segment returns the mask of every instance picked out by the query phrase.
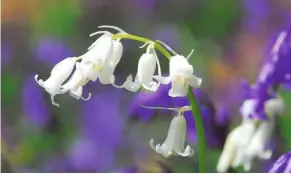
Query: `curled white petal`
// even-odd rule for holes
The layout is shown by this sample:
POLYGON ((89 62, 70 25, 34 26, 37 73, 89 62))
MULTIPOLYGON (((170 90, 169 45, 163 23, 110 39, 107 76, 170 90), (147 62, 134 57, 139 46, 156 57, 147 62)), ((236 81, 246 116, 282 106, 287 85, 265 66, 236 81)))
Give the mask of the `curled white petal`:
POLYGON ((151 139, 149 143, 150 147, 154 150, 156 150, 156 148, 154 144, 154 139, 151 139))
POLYGON ((157 75, 153 76, 153 78, 160 82, 162 84, 169 84, 171 81, 171 77, 170 76, 166 77, 158 76, 160 75, 157 75))
POLYGON ((157 91, 159 86, 158 83, 157 83, 153 81, 151 82, 149 83, 151 84, 145 85, 146 84, 142 85, 144 89, 148 90, 149 91, 153 92, 157 91))
POLYGON ((188 75, 188 80, 187 81, 191 87, 195 88, 199 88, 201 86, 202 80, 202 79, 197 77, 194 75, 190 75, 189 77, 188 75))
POLYGON ((50 95, 51 100, 53 105, 54 105, 58 107, 61 106, 59 104, 54 101, 54 95, 50 95))
POLYGON ((43 80, 41 79, 38 80, 38 74, 36 74, 34 78, 37 83, 41 86, 43 87, 44 85, 43 80))
POLYGON ((175 152, 181 156, 185 157, 188 156, 193 156, 194 154, 194 150, 190 148, 189 144, 184 151, 185 152, 175 152))
POLYGON ((142 84, 135 82, 131 82, 133 83, 126 83, 124 88, 127 90, 132 92, 136 92, 140 89, 141 85, 142 84))
POLYGON ((83 87, 82 86, 78 86, 78 87, 71 89, 70 90, 70 95, 78 100, 81 99, 86 101, 90 99, 91 97, 91 93, 89 93, 87 98, 84 98, 82 95, 83 91, 83 87))
POLYGON ((90 100, 91 96, 91 93, 89 93, 87 98, 84 98, 82 95, 81 99, 86 101, 90 100))
MULTIPOLYGON (((130 86, 134 86, 132 85, 133 81, 132 75, 129 75, 126 79, 124 83, 121 85, 117 85, 113 83, 111 84, 116 88, 127 88, 125 89, 132 87, 130 86)), ((137 88, 136 92, 138 90, 137 88)))

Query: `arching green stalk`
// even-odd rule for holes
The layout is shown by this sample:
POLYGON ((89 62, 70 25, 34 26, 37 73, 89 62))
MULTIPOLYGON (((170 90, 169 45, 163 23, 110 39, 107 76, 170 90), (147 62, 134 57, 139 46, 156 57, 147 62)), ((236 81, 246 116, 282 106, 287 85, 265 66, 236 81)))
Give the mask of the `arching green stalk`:
MULTIPOLYGON (((192 112, 194 119, 196 127, 197 138, 198 142, 198 170, 201 174, 206 172, 206 146, 206 142, 202 117, 199 105, 198 104, 195 96, 191 88, 189 88, 188 94, 188 98, 192 108, 192 112)), ((154 41, 141 37, 129 34, 117 34, 112 37, 115 39, 121 38, 134 40, 146 43, 147 42, 154 42, 154 41)), ((169 59, 171 58, 171 54, 159 44, 155 42, 154 47, 169 59)))

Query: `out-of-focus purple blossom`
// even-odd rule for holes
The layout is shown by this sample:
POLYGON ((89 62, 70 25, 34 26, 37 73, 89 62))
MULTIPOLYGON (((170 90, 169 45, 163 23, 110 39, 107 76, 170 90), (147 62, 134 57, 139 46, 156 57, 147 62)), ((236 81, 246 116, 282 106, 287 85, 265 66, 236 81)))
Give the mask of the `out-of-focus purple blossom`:
POLYGON ((56 64, 62 60, 68 57, 74 56, 73 52, 72 51, 64 41, 53 38, 42 38, 44 39, 40 39, 36 47, 36 57, 41 60, 47 63, 52 64, 56 64))
POLYGON ((278 87, 278 85, 291 85, 291 30, 285 30, 278 35, 276 41, 273 46, 267 58, 266 62, 263 66, 259 74, 256 84, 251 87, 245 82, 243 82, 243 86, 245 91, 245 98, 252 98, 258 101, 254 109, 254 113, 251 113, 250 117, 254 119, 258 119, 263 120, 267 118, 266 113, 264 113, 264 103, 269 99, 273 97, 277 93, 273 89, 274 87, 278 87))
POLYGON ((137 4, 145 9, 145 10, 150 11, 153 9, 154 9, 155 6, 157 2, 156 0, 137 0, 137 4))
POLYGON ((160 40, 164 42, 170 46, 172 48, 176 48, 176 50, 180 50, 180 43, 179 29, 176 25, 170 26, 165 25, 167 26, 161 26, 157 28, 155 33, 154 34, 153 38, 157 39, 155 40, 160 40))
POLYGON ((279 157, 278 159, 273 165, 269 171, 269 173, 291 173, 291 152, 288 152, 284 154, 279 157))
POLYGON ((64 173, 77 172, 72 170, 74 170, 74 168, 71 164, 69 160, 68 160, 64 157, 50 157, 49 160, 46 161, 42 167, 41 171, 39 172, 50 173, 64 173))
POLYGON ((261 85, 265 88, 267 88, 274 85, 287 84, 291 84, 291 28, 288 30, 286 30, 280 33, 277 37, 277 39, 267 58, 266 62, 263 66, 262 69, 259 74, 258 81, 257 79, 257 84, 261 85))
POLYGON ((43 91, 38 86, 33 77, 34 76, 29 76, 25 82, 22 89, 22 105, 24 113, 29 120, 30 123, 33 123, 39 126, 43 126, 47 124, 50 120, 49 112, 47 106, 46 108, 46 104, 45 100, 43 96, 43 91))
POLYGON ((224 104, 222 99, 221 103, 218 103, 215 108, 215 118, 216 122, 220 125, 224 125, 228 124, 229 121, 232 115, 230 114, 232 114, 230 110, 230 105, 232 104, 225 103, 224 104))
MULTIPOLYGON (((170 107, 172 104, 171 97, 168 96, 168 90, 170 89, 170 85, 161 85, 158 90, 159 91, 153 92, 148 92, 142 91, 137 94, 136 95, 130 105, 128 115, 135 117, 139 117, 142 121, 147 122, 152 117, 155 112, 155 110, 149 109, 144 108, 139 105, 141 104, 147 106, 151 106, 170 107)), ((161 110, 161 112, 166 113, 168 112, 165 110, 161 110)))
POLYGON ((122 91, 117 89, 110 90, 104 91, 90 100, 84 103, 83 126, 83 138, 74 145, 70 154, 72 160, 78 170, 96 170, 102 172, 107 171, 111 168, 114 163, 115 157, 115 153, 116 149, 120 144, 122 140, 123 130, 123 121, 122 117, 120 113, 120 103, 122 91))
POLYGON ((94 143, 92 140, 84 138, 80 138, 75 141, 70 149, 70 152, 69 157, 70 161, 74 167, 80 170, 94 170, 97 168, 93 167, 96 165, 97 166, 98 157, 98 153, 94 143))
POLYGON ((251 86, 244 80, 242 80, 243 95, 245 100, 252 99, 254 99, 256 102, 255 108, 253 108, 253 112, 249 117, 253 119, 265 120, 267 117, 266 113, 264 111, 264 103, 268 100, 276 96, 273 94, 271 94, 260 85, 255 85, 251 86))
POLYGON ((137 167, 126 167, 128 168, 123 168, 119 169, 116 171, 114 172, 117 173, 138 173, 137 167))
POLYGON ((11 45, 6 43, 2 43, 1 48, 1 65, 2 67, 6 65, 12 58, 13 50, 11 45))
POLYGON ((245 14, 244 25, 247 30, 251 31, 255 31, 261 28, 263 22, 265 21, 268 16, 269 9, 269 5, 270 5, 268 0, 254 0, 256 1, 250 0, 245 0, 243 1, 245 8, 245 14))

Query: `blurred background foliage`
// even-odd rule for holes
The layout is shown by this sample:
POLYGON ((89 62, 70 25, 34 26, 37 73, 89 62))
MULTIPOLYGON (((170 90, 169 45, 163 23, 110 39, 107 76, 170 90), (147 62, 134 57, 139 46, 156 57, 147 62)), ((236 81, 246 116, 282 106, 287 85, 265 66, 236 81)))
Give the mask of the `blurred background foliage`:
MULTIPOLYGON (((90 38, 89 34, 96 31, 99 25, 115 25, 130 33, 165 42, 185 57, 194 47, 195 51, 190 60, 198 77, 203 77, 202 91, 208 94, 209 101, 205 103, 201 102, 201 106, 214 108, 210 115, 212 122, 205 118, 205 127, 209 141, 208 172, 214 172, 227 132, 237 125, 241 119, 238 112, 241 102, 240 83, 241 77, 253 84, 268 51, 268 44, 275 33, 279 31, 291 21, 291 1, 285 0, 117 0, 1 0, 1 72, 1 101, 2 105, 1 116, 1 156, 2 172, 120 172, 124 171, 137 172, 197 172, 197 157, 164 159, 151 150, 148 145, 149 139, 154 138, 158 143, 164 140, 173 113, 156 111, 146 118, 144 109, 136 113, 132 103, 143 104, 159 101, 167 107, 182 104, 168 98, 166 93, 148 94, 141 92, 135 94, 108 86, 102 86, 97 82, 86 85, 85 93, 92 92, 93 97, 89 102, 75 100, 68 95, 57 95, 56 99, 61 105, 60 109, 51 105, 50 96, 33 81, 33 76, 38 73, 41 78, 47 78, 53 66, 61 60, 69 56, 78 56, 84 53, 96 38, 90 38), (140 94, 142 99, 135 100, 140 94)), ((271 161, 259 161, 253 172, 266 172, 270 163, 285 151, 291 150, 291 97, 290 88, 281 88, 280 92, 286 103, 286 111, 278 117, 277 130, 274 137, 274 144, 275 153, 271 161)), ((138 48, 141 44, 134 41, 122 40, 124 47, 123 57, 115 72, 118 82, 122 83, 128 75, 136 72, 138 58, 145 51, 138 48)), ((188 132, 188 142, 194 149, 196 145, 195 128, 188 132)), ((163 73, 168 74, 168 60, 159 54, 163 73)))

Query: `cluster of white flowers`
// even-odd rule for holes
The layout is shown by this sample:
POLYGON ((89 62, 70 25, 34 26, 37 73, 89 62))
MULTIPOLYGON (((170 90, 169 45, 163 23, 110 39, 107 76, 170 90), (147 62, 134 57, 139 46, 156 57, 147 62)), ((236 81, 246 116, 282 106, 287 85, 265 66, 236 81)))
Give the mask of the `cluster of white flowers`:
MULTIPOLYGON (((134 92, 138 91, 141 87, 149 91, 154 92, 158 90, 160 84, 165 84, 172 83, 172 87, 169 91, 169 96, 174 97, 183 97, 187 94, 189 86, 196 88, 200 87, 203 80, 193 75, 193 66, 189 64, 188 59, 191 56, 193 49, 187 58, 178 54, 163 42, 157 40, 174 55, 170 58, 169 69, 169 77, 162 77, 160 64, 155 49, 155 42, 146 42, 141 48, 147 46, 146 52, 140 58, 138 64, 138 68, 134 81, 132 75, 129 75, 126 80, 122 85, 115 85, 115 79, 114 72, 117 65, 121 59, 123 51, 123 46, 119 39, 113 39, 114 34, 108 31, 97 31, 89 36, 101 35, 88 49, 86 53, 78 57, 70 57, 65 59, 60 62, 52 69, 50 77, 46 81, 38 80, 38 75, 35 75, 35 79, 39 85, 45 89, 51 96, 52 104, 58 106, 60 106, 54 100, 54 96, 58 94, 63 94, 69 91, 70 95, 77 99, 89 100, 91 96, 91 92, 87 98, 82 97, 83 86, 90 80, 94 82, 99 79, 100 83, 105 85, 110 84, 117 88, 124 88, 129 91, 134 92), (155 75, 156 67, 158 65, 158 75, 155 75)), ((128 34, 120 28, 113 26, 104 25, 97 28, 109 28, 117 30, 119 34, 128 34)))
POLYGON ((251 169, 254 158, 259 158, 265 160, 271 158, 272 154, 270 147, 266 149, 266 148, 272 137, 273 132, 275 127, 275 118, 274 116, 282 112, 284 107, 284 101, 279 97, 276 98, 267 101, 264 107, 265 112, 268 114, 268 120, 262 121, 258 121, 249 119, 248 115, 254 108, 256 100, 252 99, 246 100, 243 104, 241 108, 241 112, 243 116, 243 120, 241 124, 237 127, 228 135, 224 148, 217 165, 217 171, 223 173, 227 172, 230 167, 235 168, 243 165, 245 171, 249 171, 251 169))
MULTIPOLYGON (((91 96, 91 92, 87 98, 82 97, 83 86, 87 84, 90 80, 94 82, 99 79, 100 83, 105 85, 110 84, 117 88, 124 88, 129 91, 133 92, 137 92, 141 87, 149 91, 154 92, 158 90, 160 84, 167 84, 172 83, 172 86, 168 93, 172 97, 183 97, 187 95, 189 87, 199 88, 203 80, 193 75, 193 66, 189 64, 188 59, 193 54, 193 49, 186 59, 184 56, 178 54, 163 42, 157 41, 173 54, 170 59, 169 68, 170 72, 168 77, 162 77, 160 64, 155 49, 155 41, 147 42, 139 48, 147 47, 146 51, 139 59, 137 72, 134 81, 132 75, 129 75, 124 83, 120 86, 115 84, 115 79, 114 72, 117 65, 121 59, 123 51, 123 47, 120 41, 122 39, 113 39, 114 34, 113 34, 108 31, 99 31, 89 35, 92 36, 101 34, 101 36, 89 47, 87 52, 81 56, 77 57, 69 57, 58 63, 52 70, 50 76, 46 81, 38 80, 38 75, 35 75, 35 81, 51 95, 52 105, 59 106, 54 100, 54 96, 58 94, 63 94, 69 91, 70 95, 77 99, 89 100, 91 96), (155 71, 158 66, 158 74, 155 76, 155 71)), ((161 108, 164 109, 174 110, 179 112, 178 116, 174 117, 170 125, 168 135, 165 141, 162 145, 158 144, 155 148, 153 144, 153 138, 150 142, 150 146, 163 156, 168 157, 172 155, 189 156, 193 155, 194 151, 188 146, 184 150, 184 146, 186 135, 186 121, 183 115, 183 112, 191 110, 191 107, 187 106, 180 108, 161 108)), ((113 26, 104 25, 97 28, 109 28, 117 30, 120 34, 128 34, 120 28, 113 26)), ((155 107, 146 107, 153 109, 162 109, 155 107)))

